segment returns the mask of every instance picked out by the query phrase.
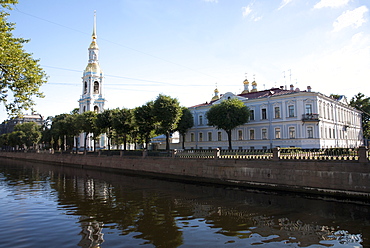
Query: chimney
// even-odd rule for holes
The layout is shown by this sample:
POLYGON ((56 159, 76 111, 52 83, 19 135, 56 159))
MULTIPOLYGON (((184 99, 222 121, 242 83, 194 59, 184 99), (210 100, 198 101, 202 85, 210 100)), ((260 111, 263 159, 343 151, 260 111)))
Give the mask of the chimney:
POLYGON ((292 83, 290 86, 290 90, 293 91, 294 91, 294 85, 292 83))
POLYGON ((307 91, 310 92, 311 92, 311 86, 307 86, 307 91))

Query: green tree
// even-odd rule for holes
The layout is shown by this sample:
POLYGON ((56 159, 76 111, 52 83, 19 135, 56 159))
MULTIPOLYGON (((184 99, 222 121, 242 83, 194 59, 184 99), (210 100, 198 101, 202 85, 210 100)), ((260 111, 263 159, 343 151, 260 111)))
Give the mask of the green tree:
POLYGON ((32 58, 32 54, 25 52, 23 45, 29 42, 29 40, 13 37, 14 24, 7 22, 7 16, 9 15, 4 9, 11 9, 11 6, 18 2, 15 0, 0 0, 1 7, 3 8, 0 12, 0 100, 4 105, 9 115, 14 116, 21 115, 22 110, 32 109, 35 104, 33 97, 43 97, 43 94, 39 90, 42 84, 46 83, 46 74, 40 66, 38 60, 32 58))
POLYGON ((241 125, 248 122, 250 113, 249 108, 241 101, 236 98, 232 98, 223 101, 219 104, 213 105, 206 113, 206 117, 208 120, 208 125, 216 127, 218 129, 222 129, 227 133, 229 146, 229 150, 233 149, 232 148, 231 140, 232 140, 231 136, 232 130, 241 125))
POLYGON ((156 122, 154 116, 153 110, 154 106, 154 102, 150 101, 143 105, 134 109, 134 120, 138 135, 142 138, 141 139, 146 146, 145 148, 148 149, 148 145, 150 141, 151 138, 154 137, 154 133, 156 128, 156 122))
MULTIPOLYGON (((73 147, 73 138, 77 136, 81 131, 79 130, 81 130, 77 124, 77 115, 65 114, 61 114, 55 116, 52 123, 51 128, 52 139, 59 142, 57 142, 59 146, 64 145, 64 150, 66 150, 67 146, 72 147, 73 147)), ((77 141, 76 144, 77 146, 77 141)))
POLYGON ((22 131, 14 131, 10 133, 8 139, 9 145, 13 147, 22 146, 24 146, 25 133, 22 131))
POLYGON ((182 137, 182 149, 185 149, 185 136, 188 130, 194 125, 194 121, 193 116, 188 108, 184 107, 182 107, 182 114, 180 119, 176 130, 179 132, 182 137))
POLYGON ((40 130, 41 128, 39 125, 34 122, 25 122, 27 123, 18 124, 14 127, 14 131, 17 132, 17 131, 21 131, 24 135, 22 139, 22 144, 23 144, 27 147, 35 146, 40 140, 42 135, 40 130))
POLYGON ((363 135, 366 139, 370 139, 370 97, 366 97, 363 93, 359 93, 353 97, 350 101, 350 106, 351 106, 362 112, 362 121, 363 135))
POLYGON ((5 134, 0 135, 0 146, 5 148, 9 146, 10 145, 9 142, 9 133, 5 133, 5 134))
POLYGON ((109 152, 111 148, 111 144, 113 125, 113 110, 107 109, 97 115, 96 124, 97 128, 103 133, 105 133, 107 134, 108 142, 108 148, 109 152))
POLYGON ((127 142, 128 136, 131 132, 133 129, 133 112, 129 109, 123 108, 121 109, 116 109, 113 113, 113 115, 112 126, 116 133, 118 137, 122 137, 122 140, 124 145, 124 149, 126 152, 127 146, 127 142))
POLYGON ((97 113, 93 111, 87 111, 79 115, 76 115, 76 124, 79 128, 78 129, 78 134, 81 130, 82 131, 85 133, 84 136, 84 151, 86 151, 86 149, 87 139, 89 134, 94 132, 96 128, 97 113))
POLYGON ((154 102, 153 107, 153 112, 155 119, 158 124, 157 129, 158 134, 165 134, 166 138, 166 150, 170 149, 169 139, 172 132, 174 132, 176 129, 182 113, 180 105, 177 99, 171 98, 171 97, 160 94, 154 102))

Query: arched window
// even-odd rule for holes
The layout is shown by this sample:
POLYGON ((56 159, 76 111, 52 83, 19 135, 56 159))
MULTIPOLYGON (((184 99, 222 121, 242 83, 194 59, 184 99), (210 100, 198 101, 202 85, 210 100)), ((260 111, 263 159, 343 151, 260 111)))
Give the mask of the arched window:
POLYGON ((87 92, 87 82, 85 80, 84 87, 84 94, 88 93, 87 92))
POLYGON ((86 112, 86 106, 84 106, 83 109, 83 113, 86 112))
POLYGON ((99 107, 98 106, 94 106, 94 112, 98 113, 99 111, 99 107))
POLYGON ((96 80, 94 83, 94 94, 99 94, 99 84, 96 80))

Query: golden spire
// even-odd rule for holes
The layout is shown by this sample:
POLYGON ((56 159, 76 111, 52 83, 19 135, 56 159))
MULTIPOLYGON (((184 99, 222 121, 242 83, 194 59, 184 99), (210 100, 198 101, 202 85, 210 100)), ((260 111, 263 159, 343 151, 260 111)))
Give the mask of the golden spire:
POLYGON ((215 101, 219 99, 218 92, 219 94, 219 92, 217 88, 217 84, 216 83, 216 87, 214 91, 215 94, 211 100, 211 101, 215 101))
POLYGON ((97 39, 96 30, 96 9, 94 12, 94 22, 93 29, 92 38, 93 40, 97 39))

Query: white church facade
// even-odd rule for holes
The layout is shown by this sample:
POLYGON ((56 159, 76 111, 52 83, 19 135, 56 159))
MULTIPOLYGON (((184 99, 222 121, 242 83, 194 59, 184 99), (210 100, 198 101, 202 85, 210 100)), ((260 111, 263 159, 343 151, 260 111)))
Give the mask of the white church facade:
POLYGON ((194 118, 194 126, 186 133, 185 144, 185 149, 212 149, 216 148, 227 149, 228 145, 226 132, 207 125, 206 113, 212 106, 230 98, 237 98, 245 103, 250 108, 250 121, 234 129, 232 133, 232 149, 270 149, 276 147, 294 147, 306 149, 319 148, 335 148, 339 147, 348 148, 363 146, 363 138, 361 120, 361 112, 350 106, 344 96, 336 99, 324 95, 318 92, 313 92, 309 86, 303 91, 291 85, 289 90, 283 87, 266 90, 258 91, 256 82, 251 83, 253 88, 249 91, 249 80, 244 80, 244 90, 240 95, 229 92, 219 96, 216 88, 215 95, 210 102, 203 103, 189 108, 194 118))
MULTIPOLYGON (((103 91, 104 77, 103 72, 99 64, 99 48, 97 43, 96 22, 96 15, 94 15, 94 23, 92 37, 92 41, 88 49, 88 64, 83 72, 82 81, 82 94, 79 100, 79 115, 87 111, 95 111, 96 113, 100 113, 104 111, 104 105, 106 101, 103 95, 103 91)), ((84 140, 85 135, 88 135, 86 147, 90 149, 94 148, 94 141, 92 138, 92 134, 86 134, 84 133, 80 135, 78 147, 81 149, 85 147, 84 140)), ((107 145, 107 141, 106 136, 104 133, 96 144, 96 148, 105 148, 107 145)))

